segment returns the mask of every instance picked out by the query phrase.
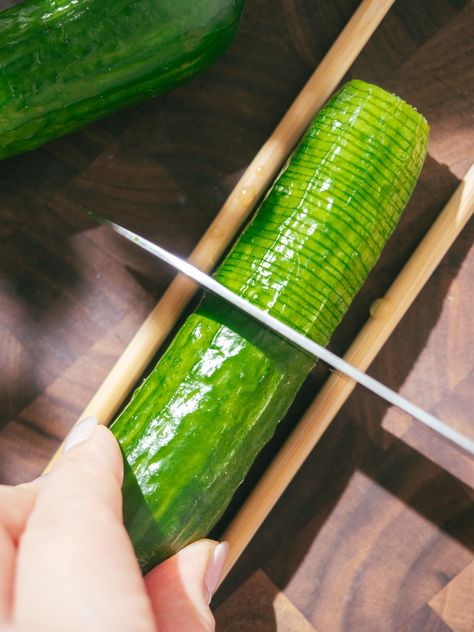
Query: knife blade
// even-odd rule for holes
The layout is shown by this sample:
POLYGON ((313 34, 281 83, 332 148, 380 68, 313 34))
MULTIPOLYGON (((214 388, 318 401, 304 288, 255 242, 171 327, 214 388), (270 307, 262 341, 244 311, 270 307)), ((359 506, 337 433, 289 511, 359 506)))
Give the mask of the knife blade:
POLYGON ((262 324, 308 354, 325 362, 338 372, 351 379, 411 416, 469 454, 474 455, 474 441, 431 414, 405 398, 374 378, 361 371, 340 357, 284 323, 232 291, 198 268, 162 247, 118 224, 92 211, 83 209, 92 218, 166 263, 212 293, 262 324))

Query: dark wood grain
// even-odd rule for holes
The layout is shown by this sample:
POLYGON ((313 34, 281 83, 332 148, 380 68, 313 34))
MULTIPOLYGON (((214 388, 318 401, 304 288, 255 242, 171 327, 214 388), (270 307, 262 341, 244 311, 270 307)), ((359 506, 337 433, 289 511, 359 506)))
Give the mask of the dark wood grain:
MULTIPOLYGON (((245 168, 358 5, 358 0, 249 0, 238 37, 224 57, 195 80, 172 93, 120 113, 32 153, 4 161, 0 173, 0 334, 2 339, 0 398, 0 481, 16 484, 37 475, 172 277, 168 270, 88 221, 79 210, 84 207, 104 213, 185 255, 190 251, 245 168)), ((474 618, 463 617, 474 597, 472 583, 474 539, 473 462, 362 390, 355 391, 221 589, 215 600, 218 630, 353 632, 366 631, 463 632, 474 629, 474 618)), ((330 346, 342 353, 366 319, 371 302, 383 294, 456 187, 474 157, 473 3, 462 0, 398 0, 348 75, 375 82, 408 99, 427 116, 433 128, 429 156, 418 187, 400 226, 330 346)), ((473 226, 471 221, 370 369, 373 375, 465 431, 474 434, 470 421, 474 402, 473 226)), ((328 374, 321 365, 311 376, 271 444, 264 451, 219 527, 223 529, 328 374)))

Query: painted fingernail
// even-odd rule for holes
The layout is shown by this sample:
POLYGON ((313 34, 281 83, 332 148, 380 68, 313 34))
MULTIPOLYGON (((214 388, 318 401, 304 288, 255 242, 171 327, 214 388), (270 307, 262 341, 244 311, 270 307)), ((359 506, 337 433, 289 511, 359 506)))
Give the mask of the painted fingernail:
POLYGON ((90 437, 95 428, 98 424, 97 418, 93 416, 89 416, 80 421, 70 432, 65 439, 63 447, 63 452, 65 453, 90 437))
POLYGON ((228 554, 229 546, 227 542, 220 542, 215 548, 209 560, 205 578, 206 596, 209 604, 218 587, 223 573, 225 564, 228 554))
POLYGON ((15 485, 16 488, 31 488, 32 485, 41 485, 46 477, 48 476, 48 474, 44 474, 30 481, 22 483, 15 485))
POLYGON ((38 485, 42 485, 49 476, 49 473, 46 473, 41 475, 32 481, 31 480, 31 484, 38 485))

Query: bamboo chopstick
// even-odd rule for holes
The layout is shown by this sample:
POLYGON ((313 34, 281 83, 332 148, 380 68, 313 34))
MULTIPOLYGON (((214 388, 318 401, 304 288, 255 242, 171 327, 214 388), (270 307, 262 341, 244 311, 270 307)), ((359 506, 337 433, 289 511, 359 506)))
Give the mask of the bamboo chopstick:
MULTIPOLYGON (((193 251, 189 259, 195 265, 205 271, 210 271, 214 266, 268 187, 318 110, 330 96, 391 7, 395 0, 363 0, 337 39, 268 140, 261 148, 240 179, 223 206, 193 251)), ((157 352, 195 292, 197 285, 182 276, 177 276, 135 335, 78 419, 95 414, 101 423, 108 424, 117 410, 157 352)), ((58 455, 59 449, 44 471, 48 472, 58 455)))
MULTIPOLYGON (((344 359, 365 372, 373 360, 413 302, 469 219, 474 214, 474 165, 472 165, 464 179, 383 298, 375 301, 370 310, 371 316, 344 355, 344 359)), ((224 573, 225 577, 281 496, 299 469, 356 386, 355 381, 335 371, 328 379, 284 445, 280 450, 224 534, 223 539, 229 543, 229 553, 224 573)))

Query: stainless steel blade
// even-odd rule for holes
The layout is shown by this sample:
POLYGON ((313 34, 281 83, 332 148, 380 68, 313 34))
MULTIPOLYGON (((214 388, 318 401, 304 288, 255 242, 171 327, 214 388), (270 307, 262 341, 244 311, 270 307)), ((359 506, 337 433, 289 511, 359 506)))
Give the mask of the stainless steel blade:
POLYGON ((100 223, 107 226, 123 237, 133 242, 193 280, 206 289, 258 321, 296 346, 312 356, 322 360, 341 373, 347 376, 382 398, 410 415, 470 454, 474 456, 474 441, 467 437, 433 415, 414 404, 377 380, 364 373, 335 354, 290 327, 227 288, 211 277, 188 262, 157 245, 125 228, 91 211, 86 212, 100 223))

